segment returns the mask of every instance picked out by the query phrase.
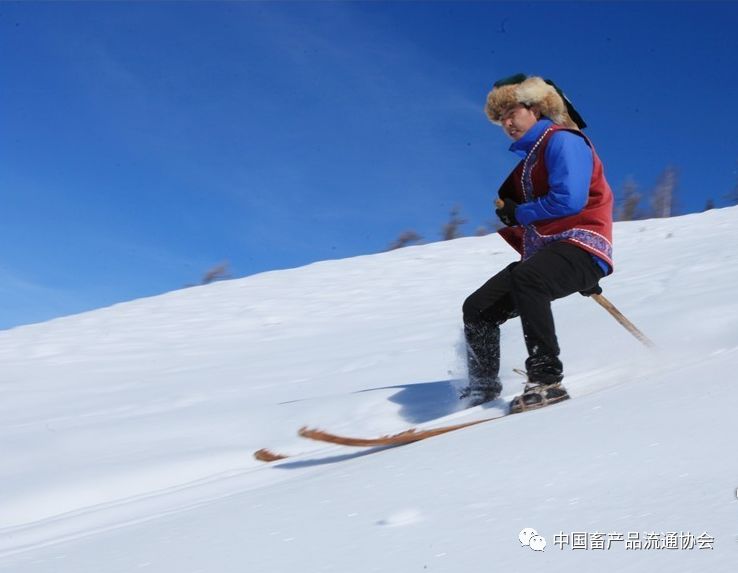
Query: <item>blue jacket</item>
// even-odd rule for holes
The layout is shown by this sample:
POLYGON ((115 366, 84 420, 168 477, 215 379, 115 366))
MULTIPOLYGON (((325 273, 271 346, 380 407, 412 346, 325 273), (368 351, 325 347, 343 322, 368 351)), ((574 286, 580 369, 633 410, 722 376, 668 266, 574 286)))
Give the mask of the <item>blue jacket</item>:
MULTIPOLYGON (((581 212, 587 204, 594 163, 592 150, 583 137, 571 132, 561 130, 552 135, 546 148, 544 159, 549 178, 549 190, 547 194, 532 201, 521 204, 516 208, 515 215, 520 225, 527 225, 540 220, 565 217, 581 212)), ((510 146, 511 151, 522 158, 526 157, 540 137, 553 123, 550 119, 543 117, 519 139, 510 146)), ((592 256, 606 274, 610 267, 599 258, 592 256)))
MULTIPOLYGON (((520 224, 526 225, 542 219, 559 218, 580 212, 587 202, 593 167, 593 157, 591 149, 583 138, 573 133, 561 130, 555 133, 549 141, 544 158, 549 177, 549 192, 544 196, 518 206, 515 215, 520 224)), ((546 118, 542 118, 519 139, 510 146, 510 151, 524 159, 540 137, 553 122, 546 118)))

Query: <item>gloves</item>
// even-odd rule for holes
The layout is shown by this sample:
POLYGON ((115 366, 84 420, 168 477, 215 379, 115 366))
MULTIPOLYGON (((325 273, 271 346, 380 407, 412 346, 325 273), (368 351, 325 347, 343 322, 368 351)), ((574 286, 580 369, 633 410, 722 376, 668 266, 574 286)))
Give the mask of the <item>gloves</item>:
POLYGON ((515 215, 515 211, 518 204, 509 198, 496 200, 496 206, 498 207, 495 212, 500 220, 507 226, 515 226, 519 225, 515 215))
POLYGON ((578 292, 583 296, 587 296, 588 297, 592 295, 598 295, 602 293, 602 289, 599 285, 599 283, 595 283, 595 285, 587 289, 578 292))

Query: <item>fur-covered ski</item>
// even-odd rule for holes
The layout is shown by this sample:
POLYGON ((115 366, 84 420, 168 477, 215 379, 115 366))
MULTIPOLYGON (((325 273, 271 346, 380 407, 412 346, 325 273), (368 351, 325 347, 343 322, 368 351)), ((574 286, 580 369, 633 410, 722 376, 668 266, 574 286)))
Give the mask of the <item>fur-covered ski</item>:
MULTIPOLYGON (((396 434, 382 436, 374 438, 361 438, 338 435, 323 430, 304 427, 298 431, 298 436, 318 441, 339 445, 359 447, 387 447, 403 445, 419 441, 442 434, 505 417, 504 413, 502 416, 491 417, 455 424, 426 429, 411 428, 396 434)), ((254 456, 258 461, 271 462, 286 459, 288 455, 276 453, 264 448, 254 452, 254 456)))

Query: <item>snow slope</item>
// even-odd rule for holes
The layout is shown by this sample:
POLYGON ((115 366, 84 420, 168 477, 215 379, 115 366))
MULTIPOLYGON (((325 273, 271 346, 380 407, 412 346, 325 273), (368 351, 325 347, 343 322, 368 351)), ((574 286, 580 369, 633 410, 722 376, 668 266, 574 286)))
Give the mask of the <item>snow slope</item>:
MULTIPOLYGON (((455 381, 463 376, 460 306, 465 297, 515 256, 497 235, 457 240, 271 273, 181 291, 0 333, 0 572, 183 572, 558 571, 734 571, 738 563, 738 418, 738 394, 733 389, 738 362, 738 307, 733 290, 738 278, 738 207, 670 219, 616 224, 616 274, 602 282, 606 295, 658 345, 657 353, 645 349, 595 303, 576 295, 554 303, 568 390, 575 399, 547 409, 495 421, 400 448, 374 451, 309 442, 295 435, 303 424, 366 437, 432 423, 436 417, 463 420, 502 412, 502 402, 460 413, 454 397, 455 381), (711 549, 626 549, 616 534, 689 540, 691 535, 715 538, 711 549), (578 549, 554 544, 555 534, 597 533, 611 539, 611 549, 578 549), (544 552, 520 546, 518 532, 532 526, 548 541, 544 552), (268 466, 252 459, 252 451, 264 446, 296 456, 268 466)), ((514 396, 523 381, 510 370, 523 365, 524 347, 518 320, 503 326, 504 396, 514 396)))

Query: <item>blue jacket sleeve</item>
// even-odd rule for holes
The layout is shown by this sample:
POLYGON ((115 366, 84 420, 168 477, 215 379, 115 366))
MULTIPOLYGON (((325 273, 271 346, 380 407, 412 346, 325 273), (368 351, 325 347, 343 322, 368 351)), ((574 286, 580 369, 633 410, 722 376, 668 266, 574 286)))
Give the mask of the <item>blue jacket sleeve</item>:
POLYGON ((548 173, 549 190, 547 194, 532 201, 519 205, 516 210, 516 218, 520 224, 526 225, 539 220, 565 217, 580 212, 587 203, 594 162, 592 151, 583 137, 567 131, 559 131, 552 136, 548 143, 544 157, 548 173))

